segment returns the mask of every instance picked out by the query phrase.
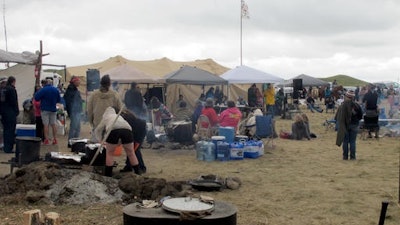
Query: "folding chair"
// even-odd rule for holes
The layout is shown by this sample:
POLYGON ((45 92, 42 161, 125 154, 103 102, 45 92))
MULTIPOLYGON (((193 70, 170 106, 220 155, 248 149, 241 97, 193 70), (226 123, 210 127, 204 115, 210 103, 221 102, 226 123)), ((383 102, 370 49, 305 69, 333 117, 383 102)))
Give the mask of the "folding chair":
POLYGON ((212 130, 210 122, 207 116, 205 115, 200 115, 197 121, 197 133, 199 136, 200 140, 207 140, 211 138, 212 130))
POLYGON ((335 131, 337 130, 336 125, 336 121, 337 120, 333 119, 328 120, 328 119, 323 123, 323 127, 324 125, 326 129, 325 129, 326 131, 331 130, 335 131))
POLYGON ((264 115, 262 116, 257 116, 255 117, 256 121, 256 132, 254 136, 259 139, 265 138, 267 139, 266 142, 265 146, 268 146, 269 143, 271 148, 275 147, 274 146, 273 144, 274 132, 274 128, 272 115, 264 115))

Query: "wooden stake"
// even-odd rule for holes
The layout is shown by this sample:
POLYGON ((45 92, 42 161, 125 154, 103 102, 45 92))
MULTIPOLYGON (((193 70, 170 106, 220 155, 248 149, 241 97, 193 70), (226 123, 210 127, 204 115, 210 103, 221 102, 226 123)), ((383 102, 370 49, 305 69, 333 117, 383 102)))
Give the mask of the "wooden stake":
POLYGON ((30 210, 23 213, 24 223, 22 224, 27 225, 41 225, 42 217, 41 210, 37 209, 33 209, 35 210, 30 210))
POLYGON ((49 212, 45 214, 45 220, 44 225, 59 225, 61 224, 61 220, 58 213, 54 212, 49 212))

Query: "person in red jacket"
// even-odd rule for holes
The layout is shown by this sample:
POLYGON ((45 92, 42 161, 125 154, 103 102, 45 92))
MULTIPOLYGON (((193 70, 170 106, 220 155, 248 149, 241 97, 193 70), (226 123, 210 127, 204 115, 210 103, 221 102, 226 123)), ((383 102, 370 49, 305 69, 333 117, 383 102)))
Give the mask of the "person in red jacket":
MULTIPOLYGON (((211 98, 207 98, 206 101, 205 106, 203 109, 201 114, 205 115, 208 117, 211 127, 217 127, 218 125, 218 117, 216 113, 216 112, 213 107, 214 105, 213 99, 211 98)), ((207 127, 207 124, 202 124, 203 127, 207 127)))
POLYGON ((235 106, 235 102, 230 100, 227 103, 228 108, 221 112, 220 116, 219 117, 219 122, 220 126, 225 127, 234 127, 236 131, 237 129, 238 123, 239 123, 242 116, 242 114, 240 110, 235 106))

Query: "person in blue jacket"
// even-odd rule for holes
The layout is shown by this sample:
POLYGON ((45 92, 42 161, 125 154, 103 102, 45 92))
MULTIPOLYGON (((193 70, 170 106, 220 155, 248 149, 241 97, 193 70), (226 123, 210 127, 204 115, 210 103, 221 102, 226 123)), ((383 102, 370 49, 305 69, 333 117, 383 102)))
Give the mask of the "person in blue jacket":
POLYGON ((53 86, 53 80, 47 78, 45 86, 36 93, 34 97, 36 101, 40 101, 41 114, 44 127, 44 138, 45 138, 44 142, 45 146, 50 144, 49 135, 49 126, 53 127, 52 128, 52 138, 53 136, 52 144, 54 145, 58 144, 56 139, 57 129, 56 117, 57 115, 57 103, 61 103, 61 97, 59 92, 57 88, 53 86))
POLYGON ((69 117, 70 119, 70 127, 68 137, 69 140, 73 138, 79 138, 80 134, 81 126, 81 117, 83 109, 82 103, 83 101, 79 91, 78 88, 80 84, 80 80, 78 76, 73 76, 71 79, 66 91, 63 97, 65 101, 66 105, 66 109, 69 117))

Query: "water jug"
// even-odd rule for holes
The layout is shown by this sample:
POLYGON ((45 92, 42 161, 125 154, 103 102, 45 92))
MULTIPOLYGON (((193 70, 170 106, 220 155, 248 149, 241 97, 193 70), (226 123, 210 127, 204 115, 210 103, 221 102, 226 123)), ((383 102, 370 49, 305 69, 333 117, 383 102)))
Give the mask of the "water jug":
POLYGON ((205 146, 204 159, 206 161, 214 161, 216 158, 215 148, 215 144, 212 142, 205 142, 207 143, 203 146, 205 146))
POLYGON ((204 161, 205 148, 206 141, 198 141, 196 144, 196 159, 199 160, 204 161))
POLYGON ((218 141, 217 146, 217 151, 216 149, 217 155, 217 160, 222 161, 228 161, 230 158, 230 150, 229 143, 222 141, 218 141))

